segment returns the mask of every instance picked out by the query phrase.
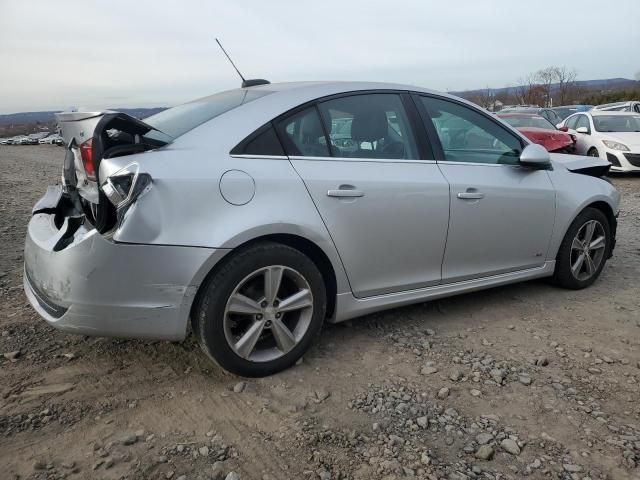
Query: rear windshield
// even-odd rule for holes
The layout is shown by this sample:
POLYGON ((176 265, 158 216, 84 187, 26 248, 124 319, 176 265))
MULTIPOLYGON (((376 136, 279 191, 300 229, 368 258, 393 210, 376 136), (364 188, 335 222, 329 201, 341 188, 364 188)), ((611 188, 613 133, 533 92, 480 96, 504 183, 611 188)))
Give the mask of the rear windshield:
POLYGON ((144 119, 144 122, 160 131, 151 131, 144 136, 166 141, 166 136, 159 134, 161 132, 175 139, 198 126, 226 112, 271 93, 270 91, 250 89, 236 89, 219 93, 168 109, 144 119))

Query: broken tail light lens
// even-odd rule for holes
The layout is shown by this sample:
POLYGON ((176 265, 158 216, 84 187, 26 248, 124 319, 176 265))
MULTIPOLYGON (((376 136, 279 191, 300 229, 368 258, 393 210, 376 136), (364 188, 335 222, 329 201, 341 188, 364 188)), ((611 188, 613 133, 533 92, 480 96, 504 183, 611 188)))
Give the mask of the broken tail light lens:
POLYGON ((93 150, 92 139, 89 139, 81 144, 80 147, 81 158, 84 170, 88 180, 96 181, 96 177, 95 166, 93 160, 93 150))
POLYGON ((130 204, 138 198, 143 193, 147 191, 151 184, 151 176, 146 173, 140 173, 138 163, 132 163, 111 175, 107 178, 101 187, 105 195, 112 204, 118 209, 130 204))

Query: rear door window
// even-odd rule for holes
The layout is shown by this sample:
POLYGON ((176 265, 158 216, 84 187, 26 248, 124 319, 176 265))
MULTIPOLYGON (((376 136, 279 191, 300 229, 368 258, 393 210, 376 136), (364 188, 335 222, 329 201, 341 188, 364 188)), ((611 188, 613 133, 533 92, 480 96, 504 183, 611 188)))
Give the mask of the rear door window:
POLYGON ((394 93, 373 93, 345 96, 321 102, 319 108, 329 134, 331 151, 334 157, 389 159, 419 159, 419 153, 409 120, 400 96, 394 93))
POLYGON ((251 134, 230 151, 231 155, 248 155, 271 156, 284 156, 285 153, 283 149, 272 125, 268 123, 251 134))
POLYGON ((326 157, 330 157, 330 154, 325 134, 325 128, 322 124, 321 119, 315 106, 311 106, 301 111, 295 113, 279 121, 277 125, 279 135, 284 144, 284 148, 288 156, 326 157))

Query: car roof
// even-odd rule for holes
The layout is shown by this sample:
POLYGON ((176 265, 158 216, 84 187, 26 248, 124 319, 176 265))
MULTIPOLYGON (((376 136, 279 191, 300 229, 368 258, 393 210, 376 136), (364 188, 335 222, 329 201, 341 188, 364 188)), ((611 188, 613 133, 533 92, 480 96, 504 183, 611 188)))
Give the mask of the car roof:
MULTIPOLYGON (((445 99, 449 99, 467 105, 477 111, 483 111, 488 115, 492 113, 461 97, 417 86, 397 83, 358 81, 302 81, 264 84, 228 90, 227 92, 242 91, 251 91, 263 94, 204 123, 180 136, 179 141, 186 145, 190 142, 199 142, 202 134, 212 141, 216 140, 222 148, 231 148, 253 131, 283 114, 308 103, 327 97, 361 91, 406 91, 430 94, 445 99)), ((529 141, 514 129, 505 124, 525 141, 529 141)), ((212 96, 203 98, 194 101, 207 101, 212 96)))
POLYGON ((633 102, 631 101, 619 101, 621 102, 616 102, 605 104, 598 105, 596 106, 597 108, 608 107, 612 107, 628 105, 629 104, 633 102))
POLYGON ((320 90, 331 90, 338 93, 362 90, 404 90, 421 92, 449 96, 448 94, 412 85, 382 82, 360 81, 298 81, 296 82, 279 82, 259 85, 247 88, 253 90, 263 90, 263 91, 284 93, 292 91, 302 92, 307 91, 311 93, 320 90))
POLYGON ((638 116, 638 113, 636 112, 611 111, 601 110, 591 110, 593 111, 585 112, 579 112, 582 113, 588 113, 592 115, 593 116, 638 116))

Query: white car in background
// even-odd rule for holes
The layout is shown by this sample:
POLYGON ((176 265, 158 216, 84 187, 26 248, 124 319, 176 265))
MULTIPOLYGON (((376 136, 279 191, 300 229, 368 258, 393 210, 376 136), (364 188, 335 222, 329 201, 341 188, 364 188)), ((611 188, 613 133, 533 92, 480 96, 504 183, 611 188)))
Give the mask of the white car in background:
POLYGON ((593 107, 592 110, 599 111, 616 111, 629 112, 640 113, 640 101, 627 101, 623 102, 618 102, 600 105, 593 107))
POLYGON ((49 136, 39 140, 39 144, 53 144, 62 145, 63 141, 62 137, 58 134, 53 134, 49 136))
POLYGON ((573 114, 560 123, 558 127, 567 126, 568 132, 576 136, 576 154, 604 158, 612 164, 611 170, 623 172, 634 171, 640 171, 640 113, 593 110, 573 114))

